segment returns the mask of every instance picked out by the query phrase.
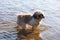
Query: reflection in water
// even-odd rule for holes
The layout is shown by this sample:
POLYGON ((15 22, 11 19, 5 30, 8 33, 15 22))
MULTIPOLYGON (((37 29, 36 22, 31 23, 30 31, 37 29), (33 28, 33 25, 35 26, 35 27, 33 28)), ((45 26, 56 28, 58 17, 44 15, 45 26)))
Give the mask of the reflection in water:
POLYGON ((42 38, 39 36, 41 32, 47 29, 47 28, 46 26, 41 25, 42 26, 41 28, 42 28, 42 30, 38 29, 33 30, 32 32, 31 30, 19 30, 19 28, 16 28, 17 30, 19 32, 17 33, 17 39, 16 40, 42 40, 42 38), (42 27, 43 27, 43 28, 42 27))
POLYGON ((9 27, 0 27, 0 40, 30 40, 30 39, 35 39, 35 40, 42 40, 43 38, 39 37, 39 35, 43 31, 47 29, 47 26, 45 26, 43 25, 43 26, 41 26, 41 29, 43 29, 43 30, 36 29, 33 31, 32 32, 28 30, 28 31, 21 31, 21 30, 19 31, 19 29, 18 30, 16 28, 13 28, 11 27, 10 29, 9 27), (44 28, 46 28, 44 29, 44 28), (29 32, 28 32, 29 31, 29 32))
POLYGON ((28 34, 28 30, 26 31, 19 31, 17 34, 17 40, 32 40, 30 39, 38 40, 42 40, 42 38, 40 36, 39 38, 40 30, 36 29, 35 30, 29 33, 28 34))

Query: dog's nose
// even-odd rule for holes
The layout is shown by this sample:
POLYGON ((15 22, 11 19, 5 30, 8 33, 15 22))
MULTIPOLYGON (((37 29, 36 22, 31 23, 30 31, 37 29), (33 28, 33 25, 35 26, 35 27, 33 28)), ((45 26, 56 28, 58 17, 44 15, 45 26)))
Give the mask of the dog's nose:
POLYGON ((39 16, 38 14, 39 18, 45 18, 43 14, 39 14, 39 16))

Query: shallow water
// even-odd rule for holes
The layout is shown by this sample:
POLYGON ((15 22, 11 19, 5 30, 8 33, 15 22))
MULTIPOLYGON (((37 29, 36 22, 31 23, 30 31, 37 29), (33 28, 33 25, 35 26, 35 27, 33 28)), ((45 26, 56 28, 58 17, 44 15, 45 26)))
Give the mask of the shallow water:
MULTIPOLYGON (((33 13, 34 10, 39 9, 43 10, 45 13, 45 20, 44 18, 41 24, 53 27, 54 28, 60 29, 60 7, 59 3, 60 5, 60 0, 32 0, 34 1, 30 0, 0 0, 0 27, 6 27, 11 28, 16 27, 16 14, 18 14, 22 12, 23 13, 33 13)), ((12 29, 8 30, 1 30, 0 33, 0 40, 15 40, 16 38, 16 33, 17 33, 15 29, 10 30, 12 29)), ((46 34, 46 33, 45 32, 45 34, 46 34)), ((47 40, 48 40, 48 39, 47 38, 47 40)))

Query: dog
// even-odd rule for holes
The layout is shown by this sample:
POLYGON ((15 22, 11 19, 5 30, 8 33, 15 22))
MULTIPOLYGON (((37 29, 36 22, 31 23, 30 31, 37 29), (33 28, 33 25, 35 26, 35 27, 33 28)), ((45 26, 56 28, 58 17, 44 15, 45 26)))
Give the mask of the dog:
POLYGON ((31 35, 33 35, 33 38, 35 38, 35 40, 43 40, 39 37, 39 34, 40 32, 38 31, 37 27, 39 26, 40 23, 39 22, 41 22, 42 19, 45 18, 43 14, 43 12, 40 11, 36 11, 36 12, 35 11, 33 15, 27 15, 27 14, 26 15, 19 15, 17 16, 17 31, 19 32, 17 34, 18 34, 18 39, 17 40, 20 40, 23 39, 23 40, 30 40, 30 38, 29 37, 32 37, 31 35), (38 38, 36 38, 37 36, 38 38), (38 32, 36 33, 36 32, 38 32), (29 36, 30 35, 30 36, 29 36))

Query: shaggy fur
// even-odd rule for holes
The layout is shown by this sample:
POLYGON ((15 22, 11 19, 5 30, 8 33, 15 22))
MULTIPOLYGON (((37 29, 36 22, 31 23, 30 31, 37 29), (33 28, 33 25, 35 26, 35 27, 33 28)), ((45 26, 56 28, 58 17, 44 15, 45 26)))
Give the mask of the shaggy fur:
MULTIPOLYGON (((17 25, 21 27, 23 29, 27 28, 26 25, 26 24, 32 26, 32 28, 37 27, 38 26, 40 21, 42 20, 40 19, 44 18, 44 15, 43 14, 39 12, 35 12, 32 16, 30 15, 18 15, 17 20, 17 25)), ((28 26, 28 28, 29 28, 29 27, 28 26)))
POLYGON ((16 40, 20 40, 24 38, 25 38, 24 40, 25 40, 25 39, 28 40, 31 39, 28 37, 31 37, 36 39, 34 40, 39 40, 37 39, 41 40, 41 38, 39 36, 39 32, 40 34, 39 30, 37 30, 38 25, 39 27, 39 23, 44 17, 44 15, 40 12, 33 12, 35 13, 31 16, 32 15, 18 15, 17 20, 17 27, 18 35, 18 39, 16 40), (35 37, 37 37, 39 38, 37 38, 35 37), (30 35, 31 36, 29 36, 29 35, 30 35), (33 34, 33 37, 32 36, 33 34), (27 39, 26 38, 29 38, 27 39))

